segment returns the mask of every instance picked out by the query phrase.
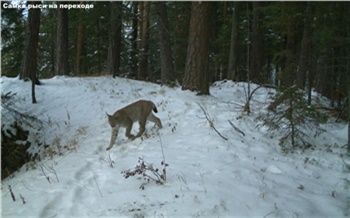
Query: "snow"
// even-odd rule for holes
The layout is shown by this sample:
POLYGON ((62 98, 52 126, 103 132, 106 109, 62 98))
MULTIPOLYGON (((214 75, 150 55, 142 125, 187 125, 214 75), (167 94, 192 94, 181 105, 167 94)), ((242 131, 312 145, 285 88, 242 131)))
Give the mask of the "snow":
MULTIPOLYGON (((247 84, 224 81, 217 82, 210 88, 211 96, 197 96, 191 91, 182 91, 180 87, 170 88, 151 83, 119 78, 104 77, 74 78, 60 76, 50 79, 42 80, 43 86, 36 86, 37 104, 31 104, 30 83, 21 81, 17 78, 1 78, 2 93, 17 93, 17 107, 22 111, 36 116, 44 122, 41 130, 31 136, 32 141, 40 141, 51 148, 43 149, 46 158, 23 167, 17 172, 2 181, 2 217, 180 217, 237 217, 342 217, 350 215, 350 195, 349 189, 350 173, 343 164, 350 161, 345 149, 340 147, 347 142, 347 124, 331 122, 322 126, 326 131, 314 140, 318 146, 312 150, 283 154, 278 144, 279 132, 270 132, 257 121, 258 114, 264 112, 274 90, 265 88, 257 90, 251 103, 252 112, 248 117, 243 109, 247 84), (146 132, 142 137, 130 142, 124 135, 125 130, 121 130, 113 148, 107 152, 111 131, 106 115, 139 99, 152 100, 158 107, 158 115, 164 126, 159 130, 151 123, 146 124, 146 132), (125 179, 121 172, 128 169, 133 169, 141 158, 161 169, 162 154, 161 143, 164 150, 165 162, 169 164, 167 168, 167 180, 165 184, 159 185, 152 181, 144 185, 144 190, 139 188, 146 181, 138 180, 136 176, 125 179), (215 128, 229 140, 224 140, 212 129, 199 104, 206 110, 215 128), (244 132, 244 136, 233 129, 228 120, 244 132), (16 198, 14 203, 8 188, 9 184, 16 198), (50 155, 50 149, 61 154, 50 155), (20 196, 24 197, 26 204, 22 203, 20 196)), ((133 133, 137 132, 138 124, 134 123, 133 133)), ((31 148, 30 152, 35 152, 39 149, 31 148)))

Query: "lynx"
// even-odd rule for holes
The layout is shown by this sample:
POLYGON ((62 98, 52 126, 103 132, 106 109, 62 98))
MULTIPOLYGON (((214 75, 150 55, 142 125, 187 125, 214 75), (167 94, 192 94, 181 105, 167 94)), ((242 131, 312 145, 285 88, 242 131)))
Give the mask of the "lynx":
POLYGON ((120 126, 126 128, 126 135, 130 140, 134 140, 135 138, 139 137, 143 134, 147 120, 148 120, 157 124, 159 128, 162 128, 162 124, 159 118, 152 114, 152 109, 156 113, 158 112, 156 107, 154 103, 150 101, 142 100, 133 103, 117 111, 112 115, 107 114, 109 123, 112 128, 112 133, 110 143, 106 150, 110 150, 113 146, 118 135, 119 130, 120 126), (130 133, 131 132, 133 123, 139 121, 140 127, 138 134, 135 136, 130 133))

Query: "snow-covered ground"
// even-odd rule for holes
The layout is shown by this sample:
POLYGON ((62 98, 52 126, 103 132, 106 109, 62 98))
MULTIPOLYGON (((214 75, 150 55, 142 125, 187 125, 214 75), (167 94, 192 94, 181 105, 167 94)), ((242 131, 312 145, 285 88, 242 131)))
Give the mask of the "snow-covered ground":
MULTIPOLYGON (((197 96, 191 92, 150 83, 106 76, 107 77, 80 78, 58 77, 42 80, 43 86, 36 86, 37 104, 31 104, 30 83, 21 81, 17 78, 1 78, 1 92, 17 93, 17 108, 24 112, 37 116, 45 123, 39 134, 30 136, 33 140, 40 139, 43 145, 51 145, 45 149, 46 158, 35 164, 30 164, 2 182, 2 217, 121 217, 174 217, 178 216, 197 217, 223 217, 227 216, 262 217, 340 217, 350 216, 350 188, 346 181, 350 179, 350 173, 346 170, 343 160, 349 163, 349 157, 344 155, 345 149, 340 147, 347 142, 347 125, 343 123, 331 123, 322 126, 327 131, 315 139, 316 149, 286 154, 282 153, 278 144, 279 132, 270 132, 264 127, 257 128, 259 122, 255 119, 259 113, 264 111, 270 100, 268 94, 271 90, 262 88, 257 91, 252 102, 252 113, 248 117, 244 110, 246 84, 224 81, 215 83, 211 88, 211 96, 197 96), (110 113, 139 99, 152 100, 158 107, 158 115, 164 126, 159 131, 153 123, 147 123, 145 135, 130 142, 124 135, 125 129, 121 130, 112 150, 106 151, 110 139, 111 129, 107 121, 106 112, 110 113), (162 154, 161 143, 164 150, 165 162, 169 164, 167 168, 167 182, 162 185, 151 182, 145 185, 143 190, 139 188, 146 181, 131 177, 126 180, 121 172, 128 169, 133 169, 138 163, 139 157, 161 169, 162 154), (229 140, 224 140, 212 129, 199 105, 204 108, 218 131, 229 140), (231 127, 229 120, 243 132, 245 137, 231 127), (8 188, 9 184, 16 198, 15 203, 8 188), (52 156, 52 150, 61 153, 52 156), (24 205, 20 196, 26 201, 24 205)), ((134 123, 133 133, 137 132, 138 124, 134 123)))

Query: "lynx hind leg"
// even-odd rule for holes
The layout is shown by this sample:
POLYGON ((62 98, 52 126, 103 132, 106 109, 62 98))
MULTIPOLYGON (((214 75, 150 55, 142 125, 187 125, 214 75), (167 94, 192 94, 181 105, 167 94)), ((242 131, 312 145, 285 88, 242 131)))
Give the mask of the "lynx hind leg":
POLYGON ((145 130, 146 120, 144 121, 140 121, 139 124, 140 128, 138 134, 137 133, 136 137, 140 137, 144 132, 145 130))
POLYGON ((131 133, 132 128, 133 124, 133 123, 130 119, 129 121, 126 128, 125 135, 125 136, 131 140, 134 140, 135 138, 136 137, 132 134, 131 133))
POLYGON ((157 124, 159 128, 162 128, 162 124, 159 118, 157 117, 152 113, 150 113, 149 117, 148 115, 148 120, 157 124))
POLYGON ((119 129, 118 127, 113 127, 112 130, 110 143, 106 150, 110 150, 113 146, 118 135, 119 129))

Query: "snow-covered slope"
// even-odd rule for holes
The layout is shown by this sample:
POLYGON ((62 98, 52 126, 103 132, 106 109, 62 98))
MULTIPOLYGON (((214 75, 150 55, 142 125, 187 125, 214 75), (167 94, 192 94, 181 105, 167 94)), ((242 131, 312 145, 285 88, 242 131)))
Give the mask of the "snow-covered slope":
MULTIPOLYGON (((12 177, 2 181, 2 217, 105 217, 110 216, 145 217, 173 217, 177 216, 200 217, 250 216, 267 217, 341 217, 350 215, 350 191, 345 179, 349 181, 350 173, 345 170, 343 159, 349 162, 340 146, 346 143, 346 125, 333 123, 322 126, 327 130, 317 140, 317 148, 303 153, 282 154, 278 145, 278 132, 268 132, 264 127, 256 128, 258 123, 255 118, 269 103, 268 89, 259 89, 254 96, 252 104, 252 113, 249 117, 242 111, 245 100, 246 83, 216 82, 211 88, 211 96, 197 96, 193 93, 176 88, 169 88, 150 83, 110 77, 79 78, 57 77, 41 81, 44 85, 36 87, 38 104, 31 104, 30 84, 14 78, 1 77, 2 93, 10 92, 17 93, 17 106, 20 110, 38 117, 45 123, 38 137, 43 145, 51 145, 45 149, 46 159, 23 168, 12 177), (125 130, 121 130, 114 146, 111 150, 105 151, 109 143, 111 131, 107 121, 106 112, 111 113, 120 108, 139 99, 152 100, 158 107, 158 116, 162 121, 164 127, 159 130, 151 123, 147 123, 145 135, 130 142, 124 135, 125 130), (151 182, 145 185, 144 190, 138 189, 145 181, 132 177, 125 179, 121 172, 136 167, 139 157, 161 168, 162 155, 161 144, 164 150, 165 160, 169 165, 167 169, 167 182, 162 185, 151 182), (229 140, 224 140, 212 129, 199 105, 205 109, 216 129, 229 140), (234 123, 245 135, 240 134, 232 128, 228 120, 234 123), (16 198, 15 203, 8 188, 9 184, 16 198), (52 157, 52 150, 62 154, 52 157), (26 200, 24 205, 20 196, 26 200)), ((137 132, 138 126, 135 122, 133 131, 137 132)))

